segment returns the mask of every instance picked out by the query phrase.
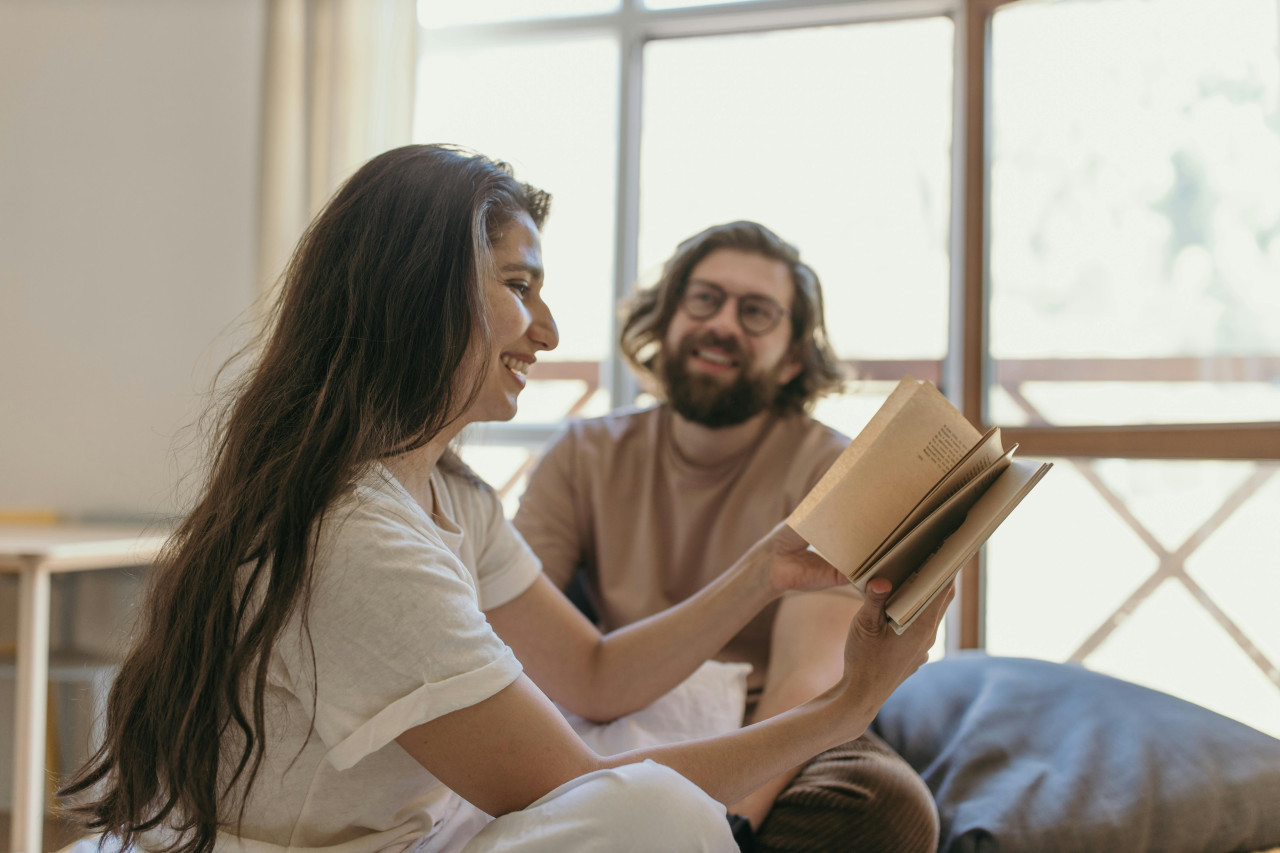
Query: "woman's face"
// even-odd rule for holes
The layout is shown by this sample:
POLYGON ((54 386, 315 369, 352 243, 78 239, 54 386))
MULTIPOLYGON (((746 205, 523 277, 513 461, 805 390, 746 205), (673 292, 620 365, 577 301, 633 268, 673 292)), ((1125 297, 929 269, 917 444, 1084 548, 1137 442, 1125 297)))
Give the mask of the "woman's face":
POLYGON ((491 334, 491 351, 481 356, 488 359, 487 371, 482 388, 467 412, 466 422, 511 420, 517 409, 517 397, 527 384, 527 374, 539 351, 551 350, 558 345, 558 332, 549 308, 542 300, 543 272, 539 232, 529 215, 522 211, 507 222, 493 248, 493 267, 487 280, 481 282, 491 334))

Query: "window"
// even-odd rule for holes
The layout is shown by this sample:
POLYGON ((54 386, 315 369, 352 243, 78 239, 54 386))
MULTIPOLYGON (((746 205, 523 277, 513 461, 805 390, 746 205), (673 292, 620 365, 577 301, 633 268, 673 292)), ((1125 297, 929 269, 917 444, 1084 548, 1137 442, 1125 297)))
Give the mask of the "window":
POLYGON ((1280 207, 1280 71, 1275 0, 1188 0, 1083 2, 1010 6, 995 13, 992 32, 991 297, 992 416, 998 423, 1074 425, 1277 421, 1280 414, 1280 207))
POLYGON ((986 647, 992 651, 1067 659, 1182 696, 1280 735, 1280 625, 1271 611, 1280 599, 1279 478, 1280 422, 1280 31, 1275 0, 1067 2, 1015 4, 994 12, 991 31, 990 296, 988 414, 992 422, 1079 440, 1036 496, 987 550, 986 647), (1136 457, 1160 440, 1165 458, 1141 459, 1113 455, 1134 427, 1145 428, 1127 448, 1136 457), (1048 594, 1057 602, 1047 613, 1034 605, 1048 594))
MULTIPOLYGON (((612 346, 609 321, 615 300, 614 263, 619 46, 617 39, 607 32, 572 33, 510 42, 447 37, 438 30, 425 30, 418 72, 414 134, 420 141, 455 142, 510 162, 520 178, 553 193, 552 212, 543 234, 544 263, 549 272, 547 298, 560 329, 561 343, 555 351, 542 355, 530 380, 539 387, 523 396, 515 423, 485 427, 497 436, 471 435, 466 447, 467 461, 507 496, 513 508, 518 485, 537 458, 533 455, 550 434, 551 425, 569 415, 603 414, 609 407, 607 388, 600 387, 599 365, 607 362, 612 346)), ((435 4, 422 3, 422 10, 435 9, 435 4)), ((452 9, 466 4, 441 4, 452 9)))
POLYGON ((511 162, 520 177, 553 192, 552 214, 544 236, 549 301, 561 329, 561 346, 538 360, 516 422, 476 428, 465 449, 468 460, 514 502, 539 448, 563 417, 596 414, 636 400, 637 389, 624 367, 614 361, 614 305, 639 281, 651 280, 679 241, 712 223, 757 218, 797 245, 822 278, 833 342, 839 354, 857 365, 858 380, 846 396, 822 402, 818 417, 851 434, 860 429, 905 369, 939 383, 948 334, 954 24, 947 3, 915 4, 909 15, 847 6, 752 3, 703 11, 681 3, 609 9, 607 2, 575 10, 551 1, 532 22, 530 5, 483 4, 462 14, 451 4, 423 1, 415 140, 456 142, 511 162))
POLYGON ((679 240, 715 222, 755 217, 798 245, 823 280, 833 344, 858 375, 845 396, 820 403, 817 417, 854 435, 904 373, 933 380, 977 423, 1000 425, 1026 455, 1059 460, 1053 472, 965 573, 954 644, 1080 662, 1193 699, 1278 734, 1280 632, 1261 603, 1280 599, 1275 526, 1280 494, 1280 57, 1277 0, 890 0, 886 2, 629 0, 457 3, 421 0, 422 47, 415 139, 461 143, 513 162, 520 176, 553 192, 553 214, 544 237, 550 303, 562 328, 562 347, 538 362, 517 423, 486 426, 471 436, 466 457, 514 502, 541 446, 563 417, 598 413, 636 400, 636 385, 614 355, 614 306, 638 282, 648 282, 679 240))

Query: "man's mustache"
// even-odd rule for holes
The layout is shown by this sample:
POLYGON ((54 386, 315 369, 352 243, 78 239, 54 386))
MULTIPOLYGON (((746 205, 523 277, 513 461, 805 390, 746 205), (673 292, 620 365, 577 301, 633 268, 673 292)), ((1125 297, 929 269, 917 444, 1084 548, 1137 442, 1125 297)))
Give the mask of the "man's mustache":
POLYGON ((700 346, 710 346, 721 350, 741 363, 745 363, 747 359, 747 354, 736 338, 719 336, 712 332, 705 332, 699 335, 691 334, 685 337, 680 347, 680 354, 682 358, 691 354, 694 349, 700 346))

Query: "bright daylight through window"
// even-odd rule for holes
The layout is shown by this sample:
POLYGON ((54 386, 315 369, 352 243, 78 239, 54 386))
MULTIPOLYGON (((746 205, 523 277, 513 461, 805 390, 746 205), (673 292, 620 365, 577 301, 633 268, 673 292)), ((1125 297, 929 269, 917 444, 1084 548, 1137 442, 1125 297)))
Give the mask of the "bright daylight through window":
POLYGON ((597 415, 636 399, 615 359, 615 306, 636 282, 648 283, 680 240, 714 223, 755 218, 797 244, 823 280, 832 343, 857 377, 846 394, 820 402, 816 416, 852 436, 904 373, 935 382, 959 400, 959 377, 982 377, 968 415, 1025 435, 1022 454, 1059 457, 1055 470, 987 546, 981 607, 965 618, 970 639, 996 652, 1074 661, 1191 699, 1280 736, 1280 625, 1270 612, 1279 598, 1280 439, 1264 430, 1280 416, 1280 8, 1278 0, 1064 0, 1055 3, 906 0, 881 3, 706 3, 683 0, 492 0, 465 4, 420 0, 421 43, 415 139, 461 143, 512 162, 520 176, 553 192, 555 201, 544 239, 548 300, 560 324, 562 346, 540 358, 517 420, 473 435, 465 456, 502 491, 511 511, 543 443, 565 417, 597 415), (1143 424, 1157 430, 1160 453, 1125 437, 1143 424), (1042 454, 1035 442, 1061 434, 1072 449, 1042 454), (985 42, 964 27, 990 19, 985 42), (1244 427, 1249 451, 1230 450, 1244 427))

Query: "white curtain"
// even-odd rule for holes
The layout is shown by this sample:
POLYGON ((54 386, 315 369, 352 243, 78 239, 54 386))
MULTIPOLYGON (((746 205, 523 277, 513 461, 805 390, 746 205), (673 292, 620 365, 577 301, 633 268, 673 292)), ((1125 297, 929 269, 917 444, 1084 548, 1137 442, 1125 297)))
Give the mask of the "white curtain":
POLYGON ((267 0, 267 45, 261 167, 259 281, 264 288, 273 288, 307 223, 344 179, 373 155, 410 142, 416 57, 417 24, 414 0, 267 0))

